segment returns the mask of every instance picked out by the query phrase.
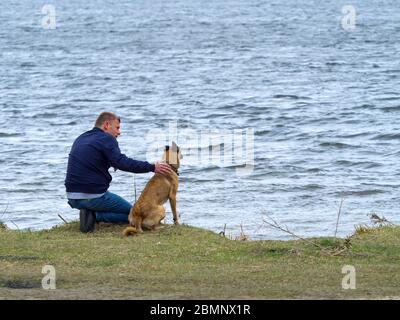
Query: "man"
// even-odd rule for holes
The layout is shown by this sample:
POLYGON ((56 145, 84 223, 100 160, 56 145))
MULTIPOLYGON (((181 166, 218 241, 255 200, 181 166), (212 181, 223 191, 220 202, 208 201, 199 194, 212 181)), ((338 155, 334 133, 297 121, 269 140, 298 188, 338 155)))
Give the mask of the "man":
POLYGON ((108 191, 109 186, 112 178, 108 171, 110 167, 124 171, 136 173, 141 173, 152 172, 164 174, 171 172, 171 169, 168 164, 158 162, 151 164, 146 161, 140 161, 129 158, 120 152, 118 143, 116 139, 120 134, 120 118, 114 114, 109 112, 102 112, 97 119, 93 129, 82 134, 74 142, 69 155, 67 171, 65 182, 68 202, 72 208, 80 209, 80 230, 83 232, 90 232, 94 230, 95 221, 112 222, 128 222, 128 216, 132 206, 130 203, 121 197, 108 191))

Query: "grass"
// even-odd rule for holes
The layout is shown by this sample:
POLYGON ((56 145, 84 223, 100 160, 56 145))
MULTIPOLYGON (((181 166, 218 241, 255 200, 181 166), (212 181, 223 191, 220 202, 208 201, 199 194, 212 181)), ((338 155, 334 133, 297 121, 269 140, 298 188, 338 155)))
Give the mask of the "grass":
POLYGON ((188 226, 169 226, 156 232, 146 232, 139 236, 124 238, 121 233, 123 226, 101 224, 93 234, 83 234, 78 231, 78 223, 74 222, 48 230, 31 232, 0 229, 0 299, 208 299, 377 299, 400 298, 400 227, 383 226, 354 234, 346 245, 344 239, 328 238, 308 238, 319 246, 303 241, 234 241, 209 231, 188 226), (56 271, 56 290, 45 290, 41 288, 43 265, 53 265, 56 271), (356 289, 342 290, 343 265, 353 265, 356 270, 356 289))

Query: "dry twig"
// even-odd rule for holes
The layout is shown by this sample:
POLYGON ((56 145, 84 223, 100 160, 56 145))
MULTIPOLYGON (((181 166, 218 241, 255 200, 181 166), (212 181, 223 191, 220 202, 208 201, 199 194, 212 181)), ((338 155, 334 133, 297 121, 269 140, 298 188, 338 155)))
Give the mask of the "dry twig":
POLYGON ((68 223, 59 213, 58 216, 65 224, 69 224, 68 223))
POLYGON ((286 227, 284 228, 281 226, 272 218, 267 215, 264 216, 266 216, 271 220, 272 220, 273 223, 270 222, 263 219, 263 222, 272 227, 276 229, 280 230, 293 236, 297 238, 313 245, 317 247, 322 250, 324 250, 324 248, 314 242, 299 236, 295 234, 286 227))
POLYGON ((225 234, 226 228, 226 223, 224 226, 223 232, 222 230, 219 234, 224 237, 226 237, 226 232, 225 234))
POLYGON ((247 236, 244 234, 242 224, 240 224, 241 231, 240 235, 235 239, 241 241, 245 241, 247 240, 247 236))
POLYGON ((336 238, 337 236, 337 232, 339 221, 340 216, 343 202, 344 200, 344 198, 342 198, 340 204, 338 213, 336 225, 334 237, 336 238))
POLYGON ((15 225, 13 226, 17 226, 16 227, 19 231, 20 229, 16 223, 14 221, 10 220, 11 223, 15 225))
POLYGON ((9 204, 9 203, 8 201, 5 209, 2 214, 0 218, 2 218, 6 212, 8 208, 9 204))
POLYGON ((376 224, 382 225, 386 224, 390 225, 394 225, 393 223, 387 220, 384 216, 380 217, 377 214, 373 213, 369 215, 370 218, 373 223, 376 224))

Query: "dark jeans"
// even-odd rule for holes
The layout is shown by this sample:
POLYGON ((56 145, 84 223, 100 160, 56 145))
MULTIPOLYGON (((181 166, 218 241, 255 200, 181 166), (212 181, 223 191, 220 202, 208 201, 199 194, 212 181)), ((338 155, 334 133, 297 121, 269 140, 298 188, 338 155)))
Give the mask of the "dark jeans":
POLYGON ((96 212, 96 221, 101 222, 105 222, 128 223, 128 216, 132 207, 130 203, 121 197, 108 191, 104 195, 98 198, 90 199, 68 199, 68 202, 72 208, 81 209, 87 209, 92 210, 96 212))

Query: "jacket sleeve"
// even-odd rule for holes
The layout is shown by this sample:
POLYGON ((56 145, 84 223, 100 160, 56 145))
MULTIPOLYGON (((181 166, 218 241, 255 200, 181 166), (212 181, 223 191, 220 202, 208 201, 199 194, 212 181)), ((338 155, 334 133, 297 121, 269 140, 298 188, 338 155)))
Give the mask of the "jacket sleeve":
POLYGON ((121 153, 118 143, 115 138, 111 138, 108 142, 106 146, 106 156, 111 166, 112 166, 123 171, 131 172, 136 173, 140 173, 155 172, 155 165, 150 163, 146 161, 141 161, 132 159, 121 153))

